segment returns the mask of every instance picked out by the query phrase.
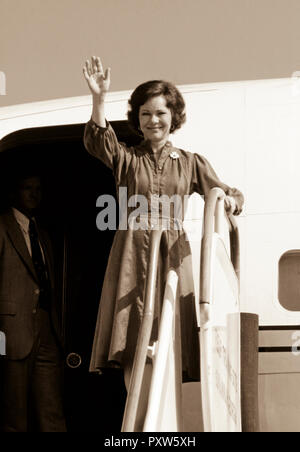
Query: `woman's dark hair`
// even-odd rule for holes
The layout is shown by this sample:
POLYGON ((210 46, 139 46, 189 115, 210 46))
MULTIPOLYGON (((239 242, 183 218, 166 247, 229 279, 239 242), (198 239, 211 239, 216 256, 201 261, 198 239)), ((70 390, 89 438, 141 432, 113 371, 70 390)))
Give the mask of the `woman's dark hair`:
POLYGON ((184 99, 179 91, 172 83, 161 80, 151 80, 140 85, 134 90, 128 103, 129 105, 129 110, 127 114, 129 122, 135 131, 139 132, 139 108, 146 103, 150 98, 158 96, 164 96, 166 100, 166 106, 171 110, 172 118, 172 122, 170 131, 173 132, 178 129, 179 129, 186 119, 184 99))

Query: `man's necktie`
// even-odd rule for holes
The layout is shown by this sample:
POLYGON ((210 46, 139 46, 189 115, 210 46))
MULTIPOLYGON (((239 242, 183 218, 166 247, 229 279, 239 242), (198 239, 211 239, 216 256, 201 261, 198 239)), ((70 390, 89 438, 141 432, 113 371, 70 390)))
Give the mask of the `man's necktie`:
POLYGON ((31 218, 29 225, 29 233, 31 245, 32 255, 32 259, 33 263, 39 282, 40 293, 39 302, 39 306, 44 309, 49 310, 50 304, 50 286, 46 266, 43 257, 39 240, 36 226, 35 221, 31 218))

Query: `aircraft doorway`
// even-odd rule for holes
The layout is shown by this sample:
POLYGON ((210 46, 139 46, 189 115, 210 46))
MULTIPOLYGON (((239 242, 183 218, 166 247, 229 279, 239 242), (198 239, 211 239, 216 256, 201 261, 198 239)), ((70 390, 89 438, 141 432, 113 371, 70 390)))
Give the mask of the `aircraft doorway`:
POLYGON ((81 431, 118 432, 121 428, 122 417, 126 399, 126 393, 121 370, 107 370, 101 375, 89 373, 89 363, 103 278, 114 234, 114 231, 99 231, 96 227, 96 198, 102 194, 115 194, 113 175, 109 170, 85 151, 82 140, 84 125, 48 127, 19 131, 9 135, 1 141, 1 208, 5 208, 8 183, 16 170, 26 167, 33 168, 42 175, 43 187, 43 202, 41 212, 41 217, 52 239, 56 260, 56 275, 65 346, 64 385, 64 396, 68 431, 81 431))

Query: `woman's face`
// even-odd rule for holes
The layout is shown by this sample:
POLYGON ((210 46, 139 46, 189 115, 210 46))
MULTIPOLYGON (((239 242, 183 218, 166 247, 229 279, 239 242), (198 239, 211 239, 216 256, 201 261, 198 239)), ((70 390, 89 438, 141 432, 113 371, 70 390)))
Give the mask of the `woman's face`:
POLYGON ((170 109, 166 105, 166 101, 165 97, 161 95, 150 98, 147 102, 140 107, 139 114, 139 118, 140 128, 146 140, 150 140, 150 142, 156 143, 169 140, 168 139, 172 122, 172 114, 170 109))

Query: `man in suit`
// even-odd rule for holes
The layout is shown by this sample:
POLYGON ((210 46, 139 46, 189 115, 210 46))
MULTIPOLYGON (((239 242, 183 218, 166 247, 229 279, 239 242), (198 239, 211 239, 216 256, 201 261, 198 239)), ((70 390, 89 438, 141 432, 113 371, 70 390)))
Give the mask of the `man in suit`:
POLYGON ((58 316, 56 310, 54 292, 53 260, 48 236, 38 225, 34 215, 41 202, 41 182, 39 177, 28 175, 19 180, 11 194, 11 209, 0 217, 0 329, 6 336, 6 355, 0 357, 0 367, 1 385, 0 390, 1 430, 5 432, 24 432, 32 430, 46 432, 62 432, 66 431, 62 400, 61 381, 61 355, 59 343, 60 339, 58 316), (34 429, 32 425, 31 418, 35 418, 34 429))

